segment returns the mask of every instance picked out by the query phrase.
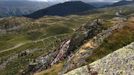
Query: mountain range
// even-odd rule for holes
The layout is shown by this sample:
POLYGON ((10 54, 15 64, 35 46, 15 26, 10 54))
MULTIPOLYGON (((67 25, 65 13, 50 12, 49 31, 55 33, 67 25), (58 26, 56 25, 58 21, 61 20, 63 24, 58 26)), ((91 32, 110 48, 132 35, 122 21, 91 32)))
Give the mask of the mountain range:
POLYGON ((54 3, 41 2, 27 1, 0 1, 0 15, 1 17, 16 16, 20 16, 32 13, 36 11, 50 6, 54 4, 54 3))

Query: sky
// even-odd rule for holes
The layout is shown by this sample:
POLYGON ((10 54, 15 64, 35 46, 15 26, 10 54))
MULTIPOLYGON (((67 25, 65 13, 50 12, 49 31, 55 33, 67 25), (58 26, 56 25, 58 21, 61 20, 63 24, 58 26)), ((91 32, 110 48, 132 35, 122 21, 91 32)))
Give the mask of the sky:
POLYGON ((51 2, 59 2, 72 1, 77 1, 90 2, 99 2, 97 1, 102 2, 111 2, 120 1, 118 0, 0 0, 1 1, 38 1, 51 2))
POLYGON ((102 2, 111 2, 120 1, 118 0, 31 0, 34 1, 43 1, 50 2, 48 1, 52 2, 57 1, 55 2, 59 2, 72 1, 78 1, 91 2, 99 2, 97 1, 102 2))

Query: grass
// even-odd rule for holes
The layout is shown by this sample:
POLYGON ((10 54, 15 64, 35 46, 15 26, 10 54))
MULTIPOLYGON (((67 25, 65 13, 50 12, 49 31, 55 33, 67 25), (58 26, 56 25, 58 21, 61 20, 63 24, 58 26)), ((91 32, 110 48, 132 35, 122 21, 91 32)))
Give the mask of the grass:
POLYGON ((36 73, 33 75, 58 75, 58 72, 62 69, 63 65, 63 63, 58 63, 60 64, 56 64, 51 67, 51 68, 44 71, 38 72, 40 73, 36 73))
MULTIPOLYGON (((44 23, 45 19, 43 19, 43 23, 41 22, 38 21, 40 20, 34 21, 30 20, 28 23, 23 20, 21 20, 25 22, 20 22, 21 18, 16 19, 16 18, 10 18, 10 19, 2 21, 0 21, 0 23, 4 22, 3 24, 9 20, 11 21, 6 24, 10 24, 12 26, 14 24, 14 20, 16 22, 18 22, 19 19, 19 24, 17 25, 21 25, 24 24, 24 28, 23 26, 19 31, 11 31, 11 32, 4 35, 0 36, 0 49, 1 51, 15 46, 16 45, 20 43, 25 43, 25 44, 17 48, 7 51, 0 53, 0 59, 1 59, 0 63, 2 63, 8 59, 10 57, 14 56, 15 54, 19 54, 19 53, 28 49, 33 50, 39 48, 41 48, 41 50, 34 51, 34 52, 29 55, 22 57, 20 57, 16 58, 9 62, 3 70, 0 70, 1 74, 2 75, 19 75, 20 71, 21 71, 27 68, 28 63, 31 62, 32 59, 36 59, 38 57, 54 50, 58 47, 63 40, 71 35, 73 31, 72 31, 71 27, 65 25, 61 23, 57 22, 59 24, 57 25, 55 21, 56 19, 56 17, 54 21, 51 21, 54 19, 50 19, 48 20, 54 23, 54 25, 49 25, 49 23, 44 23), (41 40, 39 39, 43 39, 45 40, 34 42, 31 41, 41 40), (13 19, 13 21, 11 20, 13 19), (30 40, 31 42, 29 42, 30 40)), ((62 20, 58 20, 56 21, 60 21, 62 20)))
MULTIPOLYGON (((6 67, 3 72, 0 71, 2 75, 10 75, 11 73, 11 75, 19 73, 20 70, 24 70, 25 67, 26 69, 26 67, 30 61, 28 60, 36 59, 38 56, 46 54, 51 51, 57 48, 59 45, 61 41, 53 37, 51 38, 48 40, 48 39, 44 41, 44 45, 43 42, 39 42, 34 44, 32 42, 30 46, 30 44, 28 44, 19 48, 18 47, 18 51, 16 48, 16 50, 11 50, 11 52, 9 51, 5 53, 0 54, 1 56, 5 56, 9 55, 13 53, 15 54, 20 53, 20 51, 23 51, 27 49, 41 48, 45 48, 41 50, 38 50, 27 56, 16 58, 18 59, 13 59, 6 67), (13 52, 15 51, 15 53, 13 52)), ((65 36, 58 38, 60 39, 65 38, 63 37, 65 36)), ((6 58, 5 59, 6 61, 6 58)))
POLYGON ((111 35, 108 39, 104 40, 104 42, 100 47, 93 51, 93 53, 87 60, 87 62, 92 63, 92 62, 101 58, 114 51, 127 45, 134 41, 133 37, 134 39, 134 31, 131 26, 130 28, 128 24, 128 26, 121 30, 117 31, 114 32, 113 35, 111 35))
POLYGON ((60 26, 56 25, 58 26, 52 26, 46 29, 46 32, 51 35, 55 35, 67 33, 73 32, 74 31, 69 28, 64 26, 60 26))
POLYGON ((25 42, 29 40, 30 39, 26 38, 28 37, 20 34, 16 35, 18 34, 14 35, 10 35, 12 34, 8 35, 5 35, 0 37, 0 50, 2 50, 10 48, 18 44, 19 43, 25 42))

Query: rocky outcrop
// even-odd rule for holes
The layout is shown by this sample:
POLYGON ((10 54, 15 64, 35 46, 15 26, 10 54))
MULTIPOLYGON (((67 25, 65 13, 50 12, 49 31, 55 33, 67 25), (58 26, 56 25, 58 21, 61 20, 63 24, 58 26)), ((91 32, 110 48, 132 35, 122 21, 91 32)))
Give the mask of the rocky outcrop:
POLYGON ((76 49, 81 46, 84 42, 84 40, 90 39, 91 38, 96 35, 101 31, 102 27, 102 25, 100 21, 102 20, 95 20, 92 22, 90 22, 83 26, 79 28, 76 32, 77 33, 73 35, 71 39, 67 40, 62 46, 61 44, 60 51, 57 56, 51 64, 52 65, 58 62, 64 58, 68 58, 66 57, 68 56, 76 49))
POLYGON ((58 53, 58 49, 57 51, 50 52, 46 55, 38 57, 38 58, 33 60, 33 61, 29 63, 28 68, 22 72, 22 75, 30 75, 36 72, 43 71, 41 70, 47 69, 51 67, 51 63, 54 59, 58 53))
POLYGON ((61 73, 61 74, 65 73, 70 70, 77 68, 88 63, 87 61, 86 63, 86 58, 87 58, 92 55, 92 51, 99 47, 107 37, 109 37, 113 32, 113 31, 121 29, 126 25, 123 21, 123 24, 122 21, 120 22, 116 25, 112 26, 114 27, 109 28, 106 30, 104 30, 96 36, 89 40, 88 42, 81 46, 81 47, 76 53, 69 57, 68 58, 67 62, 66 62, 64 67, 61 73))
POLYGON ((54 60, 51 64, 52 65, 53 65, 57 62, 65 57, 65 54, 67 50, 69 47, 70 40, 68 40, 64 42, 63 43, 60 47, 60 50, 58 54, 54 60))
POLYGON ((120 49, 119 49, 116 51, 110 54, 105 57, 90 64, 79 68, 71 71, 66 74, 63 75, 133 75, 134 73, 134 42, 129 45, 120 49))

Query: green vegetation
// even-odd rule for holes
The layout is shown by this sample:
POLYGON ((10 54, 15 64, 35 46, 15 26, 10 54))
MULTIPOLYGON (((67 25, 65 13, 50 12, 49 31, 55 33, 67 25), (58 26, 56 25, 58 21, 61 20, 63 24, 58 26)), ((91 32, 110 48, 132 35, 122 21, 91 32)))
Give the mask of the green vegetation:
POLYGON ((100 47, 93 51, 93 54, 86 60, 90 63, 101 58, 114 51, 127 45, 134 41, 133 37, 134 39, 134 31, 131 26, 130 28, 128 23, 128 26, 121 30, 116 31, 112 34, 114 35, 112 35, 108 38, 105 40, 104 41, 102 45, 100 47))
POLYGON ((79 16, 70 16, 66 18, 62 17, 53 17, 49 16, 49 17, 42 18, 37 20, 27 19, 28 18, 11 17, 0 20, 0 27, 6 30, 8 30, 8 32, 1 34, 0 39, 0 64, 4 63, 4 62, 8 61, 8 62, 4 69, 2 70, 0 70, 1 74, 2 75, 14 75, 18 74, 27 68, 28 64, 29 63, 34 59, 42 55, 48 54, 46 53, 51 52, 58 48, 58 47, 64 39, 68 38, 69 37, 73 34, 74 30, 78 29, 80 26, 81 25, 85 23, 89 20, 88 18, 84 18, 84 16, 80 17, 79 19, 73 20, 77 17, 79 16), (19 56, 19 58, 17 55, 26 50, 30 50, 32 52, 28 55, 24 56, 19 56), (7 29, 10 29, 15 27, 17 26, 22 26, 18 29, 14 29, 10 31, 7 29), (15 58, 14 58, 11 60, 10 61, 8 59, 13 57, 16 56, 18 57, 15 58), (9 27, 4 27, 7 26, 9 27))

